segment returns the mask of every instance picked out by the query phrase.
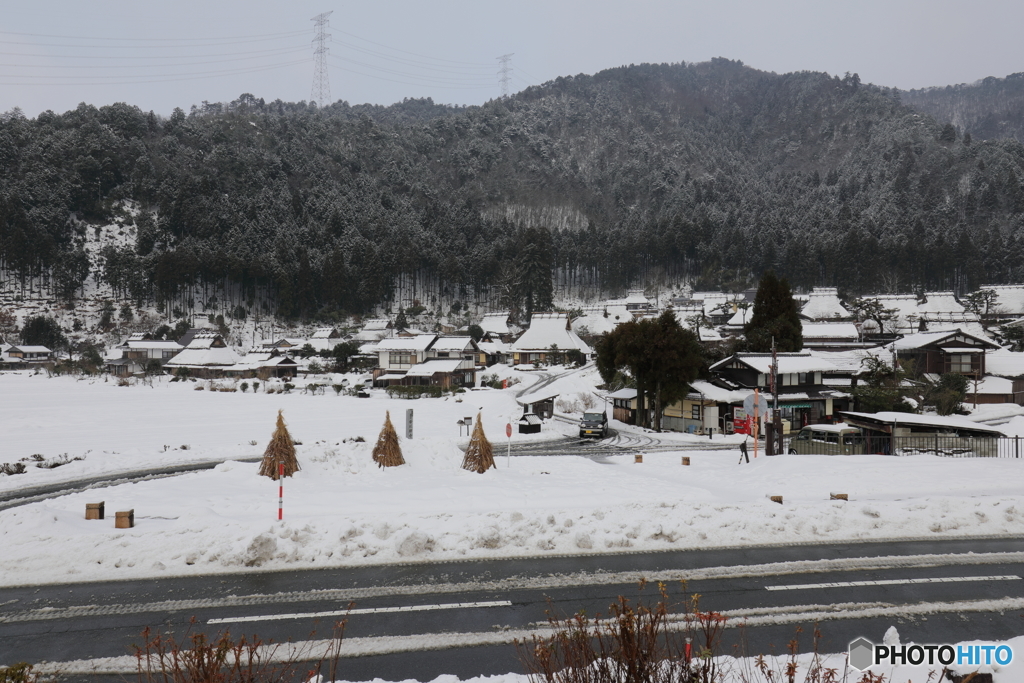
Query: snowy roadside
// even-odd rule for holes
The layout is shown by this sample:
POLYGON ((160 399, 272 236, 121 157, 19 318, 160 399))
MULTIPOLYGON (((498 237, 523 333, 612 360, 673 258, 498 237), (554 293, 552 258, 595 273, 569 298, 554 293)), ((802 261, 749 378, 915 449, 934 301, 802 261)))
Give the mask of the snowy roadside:
POLYGON ((277 484, 257 475, 258 464, 229 462, 208 471, 75 494, 0 512, 0 574, 9 585, 454 560, 887 539, 1018 536, 1024 533, 1024 462, 1005 459, 949 459, 932 456, 834 458, 796 455, 762 459, 740 466, 737 451, 687 453, 692 465, 682 467, 679 452, 649 453, 639 465, 629 455, 592 459, 570 456, 498 458, 498 468, 481 475, 460 470, 462 454, 448 438, 424 439, 405 449, 406 466, 379 470, 370 459, 371 443, 319 442, 298 447, 302 471, 285 483, 285 521, 276 521, 277 484), (113 529, 112 511, 135 509, 135 529, 113 529), (108 520, 85 521, 85 503, 105 500, 108 520), (847 493, 850 501, 830 500, 830 493, 847 493), (768 496, 783 496, 781 506, 768 496))

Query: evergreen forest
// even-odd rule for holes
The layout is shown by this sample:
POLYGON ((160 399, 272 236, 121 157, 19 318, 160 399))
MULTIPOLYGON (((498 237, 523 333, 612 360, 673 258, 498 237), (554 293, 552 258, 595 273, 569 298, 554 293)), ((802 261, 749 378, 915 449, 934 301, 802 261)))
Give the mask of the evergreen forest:
POLYGON ((929 115, 921 97, 818 72, 771 74, 723 58, 704 63, 630 65, 590 75, 567 76, 479 106, 463 107, 412 99, 390 106, 269 102, 250 94, 162 117, 125 103, 26 117, 16 109, 0 116, 0 275, 13 279, 45 278, 62 298, 73 301, 92 272, 129 300, 161 307, 200 287, 237 291, 240 317, 259 300, 272 302, 273 313, 296 320, 367 312, 392 301, 397 287, 417 286, 453 301, 483 294, 498 306, 549 307, 553 281, 558 294, 616 294, 631 286, 686 280, 701 288, 755 280, 769 268, 796 288, 839 286, 848 294, 948 289, 962 293, 983 284, 1024 282, 1024 148, 1017 133, 994 130, 981 114, 957 120, 936 104, 929 115), (90 256, 82 246, 88 231, 119 216, 134 224, 133 241, 90 256))

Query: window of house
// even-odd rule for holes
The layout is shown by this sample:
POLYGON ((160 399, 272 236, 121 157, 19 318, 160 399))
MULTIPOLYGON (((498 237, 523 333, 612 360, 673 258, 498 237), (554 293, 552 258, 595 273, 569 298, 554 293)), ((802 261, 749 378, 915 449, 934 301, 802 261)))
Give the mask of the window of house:
POLYGON ((795 375, 792 373, 783 373, 782 376, 782 386, 794 386, 795 375))
POLYGON ((412 363, 412 354, 407 351, 390 352, 390 366, 409 365, 412 363))
POLYGON ((691 419, 696 420, 700 420, 701 416, 700 414, 701 408, 699 404, 693 404, 691 411, 691 419))
POLYGON ((798 378, 797 385, 805 385, 810 383, 810 373, 798 373, 798 378))
POLYGON ((950 356, 950 372, 965 374, 969 374, 973 372, 972 363, 972 354, 956 354, 950 356))
POLYGON ((437 353, 437 357, 440 358, 448 358, 449 356, 449 352, 447 351, 438 351, 437 353))

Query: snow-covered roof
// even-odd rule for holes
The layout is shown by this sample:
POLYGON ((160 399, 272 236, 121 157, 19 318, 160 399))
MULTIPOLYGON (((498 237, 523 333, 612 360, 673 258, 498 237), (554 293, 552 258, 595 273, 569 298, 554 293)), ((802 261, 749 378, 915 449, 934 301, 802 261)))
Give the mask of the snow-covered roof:
POLYGON ((632 317, 627 318, 620 316, 620 320, 615 320, 612 316, 604 317, 603 312, 599 312, 595 313, 589 313, 574 319, 572 322, 573 331, 578 333, 582 328, 586 328, 587 333, 591 335, 598 335, 612 332, 616 327, 632 317))
POLYGON ((824 339, 855 340, 859 339, 859 332, 855 324, 851 323, 804 323, 802 326, 802 336, 805 341, 812 339, 824 339))
POLYGON ((195 347, 191 345, 179 352, 176 356, 165 363, 165 367, 190 367, 231 366, 237 364, 240 360, 236 353, 229 347, 195 347))
POLYGON ((650 302, 642 291, 631 291, 625 299, 625 304, 636 305, 638 304, 643 305, 650 305, 650 302))
POLYGON ((510 346, 499 340, 494 341, 482 341, 477 343, 478 348, 483 352, 491 355, 508 352, 509 347, 510 346))
POLYGON ((377 351, 396 351, 400 350, 419 351, 426 351, 437 338, 436 334, 420 334, 409 337, 395 337, 382 340, 377 344, 377 351))
POLYGON ((13 346, 8 349, 8 352, 15 351, 20 351, 26 353, 52 353, 52 350, 47 347, 39 345, 20 345, 18 346, 13 346))
POLYGON ((698 395, 706 399, 721 403, 736 403, 741 402, 752 392, 745 390, 731 390, 724 388, 703 380, 697 380, 691 383, 691 395, 698 395))
POLYGON ((898 425, 906 425, 970 430, 984 432, 990 432, 994 435, 1003 435, 1001 430, 961 417, 930 415, 921 415, 910 413, 889 411, 874 413, 866 413, 842 411, 842 415, 887 423, 894 423, 898 425))
POLYGON ((807 297, 807 302, 801 309, 802 314, 814 320, 825 320, 837 318, 846 318, 850 316, 850 312, 843 306, 838 296, 838 290, 834 288, 815 287, 807 297))
POLYGON ((1017 316, 1024 315, 1024 285, 994 285, 982 287, 985 289, 992 289, 996 294, 996 298, 990 310, 997 313, 1017 316))
POLYGON ((700 342, 715 342, 722 341, 725 339, 717 329, 699 326, 696 333, 700 342))
POLYGON ((472 346, 472 338, 468 336, 460 337, 439 337, 430 348, 433 351, 452 351, 461 352, 472 346))
POLYGON ((511 334, 508 324, 508 313, 490 313, 484 315, 480 325, 484 332, 492 332, 498 334, 511 334))
MULTIPOLYGON (((820 357, 807 352, 797 352, 793 353, 777 353, 778 373, 836 372, 838 368, 828 361, 820 357)), ((754 369, 759 373, 766 374, 771 372, 772 354, 748 353, 740 353, 722 360, 711 366, 711 370, 719 369, 736 360, 744 363, 754 369)))
POLYGON ((513 350, 518 352, 529 351, 546 351, 555 346, 562 351, 577 349, 586 354, 592 353, 591 348, 574 332, 568 329, 568 315, 564 313, 538 314, 532 315, 530 327, 513 345, 513 350))
POLYGON ((459 367, 464 361, 460 359, 440 359, 438 360, 430 360, 413 366, 406 374, 406 376, 413 377, 429 377, 436 373, 448 373, 458 371, 459 367))
POLYGON ((634 388, 624 388, 608 394, 608 398, 622 400, 631 400, 637 397, 638 391, 634 388))
POLYGON ((391 325, 390 321, 386 319, 371 319, 365 321, 362 328, 365 331, 382 331, 388 329, 391 325))
POLYGON ((1017 377, 1024 376, 1024 353, 1014 352, 1007 349, 999 349, 986 354, 986 371, 991 374, 1006 377, 1017 377))
MULTIPOLYGON (((1009 395, 1013 394, 1013 380, 1007 378, 994 376, 990 375, 986 375, 981 381, 977 383, 977 394, 1009 395)), ((975 386, 972 382, 968 388, 967 399, 969 402, 975 391, 975 386)))
POLYGON ((336 329, 329 327, 323 328, 318 328, 314 333, 310 339, 328 339, 337 334, 336 329))
POLYGON ((153 349, 174 350, 184 348, 178 342, 171 340, 136 340, 130 338, 119 346, 120 348, 137 349, 153 349))
POLYGON ((742 326, 749 322, 753 315, 754 311, 754 307, 752 305, 746 308, 738 306, 736 311, 726 324, 730 326, 742 326))
POLYGON ((990 340, 967 333, 960 328, 925 332, 912 334, 892 342, 887 348, 894 348, 898 350, 908 350, 917 349, 933 343, 940 343, 948 339, 950 343, 963 345, 968 340, 975 340, 984 347, 992 349, 999 348, 996 344, 990 340))

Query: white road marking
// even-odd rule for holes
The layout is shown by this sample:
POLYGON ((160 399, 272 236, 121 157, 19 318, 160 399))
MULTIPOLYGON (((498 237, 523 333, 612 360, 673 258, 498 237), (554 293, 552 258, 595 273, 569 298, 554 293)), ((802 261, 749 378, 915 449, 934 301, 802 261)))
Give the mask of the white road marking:
MULTIPOLYGON (((269 663, 294 660, 315 661, 332 652, 333 647, 342 658, 349 657, 443 650, 491 645, 504 645, 537 637, 542 638, 550 637, 555 631, 548 625, 538 625, 533 627, 483 632, 434 633, 347 638, 341 642, 326 640, 301 641, 264 646, 261 653, 269 663)), ((1024 598, 1004 598, 993 600, 923 603, 911 605, 895 605, 887 603, 846 603, 826 605, 807 605, 733 610, 721 613, 728 619, 724 627, 731 628, 825 621, 885 617, 890 619, 942 614, 961 614, 967 612, 999 612, 1024 610, 1024 598)), ((59 673, 64 676, 80 674, 133 674, 137 672, 139 663, 135 656, 126 655, 86 660, 41 663, 34 668, 41 673, 59 673)), ((684 619, 678 617, 665 625, 669 631, 684 631, 692 626, 684 619)))
POLYGON ((584 572, 528 577, 517 576, 493 580, 365 587, 342 589, 326 589, 163 601, 144 603, 78 605, 0 613, 0 623, 5 623, 175 611, 185 611, 309 601, 344 603, 372 598, 423 595, 450 595, 468 592, 501 593, 517 590, 549 590, 568 587, 633 584, 643 577, 650 583, 664 582, 776 577, 785 575, 948 566, 952 565, 973 566, 1024 563, 1024 552, 930 554, 791 561, 759 564, 658 570, 638 570, 614 572, 584 572))
POLYGON ((277 614, 246 616, 231 618, 216 618, 207 620, 206 624, 267 621, 309 618, 342 617, 353 615, 442 610, 499 607, 505 607, 513 605, 510 600, 501 601, 487 601, 435 604, 415 605, 337 610, 331 611, 277 614))
POLYGON ((958 583, 965 582, 1021 580, 1021 576, 1011 575, 1000 575, 998 576, 972 576, 950 577, 916 578, 843 582, 835 582, 811 584, 776 585, 766 586, 765 589, 771 591, 835 588, 897 585, 940 583, 958 583))

